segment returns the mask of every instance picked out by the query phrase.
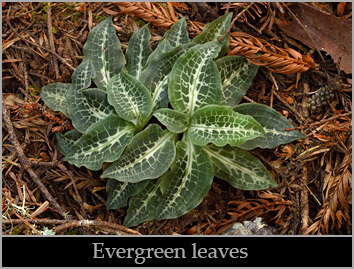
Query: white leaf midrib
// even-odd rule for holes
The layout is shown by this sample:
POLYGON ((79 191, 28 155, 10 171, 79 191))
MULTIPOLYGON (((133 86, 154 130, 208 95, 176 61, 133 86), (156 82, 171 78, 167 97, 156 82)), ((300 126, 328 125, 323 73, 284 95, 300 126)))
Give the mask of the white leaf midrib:
POLYGON ((185 170, 186 171, 183 175, 181 184, 179 184, 179 185, 176 192, 173 195, 171 199, 170 198, 167 204, 161 212, 159 212, 159 215, 163 215, 165 212, 169 210, 177 198, 180 194, 183 188, 185 188, 185 185, 188 180, 190 180, 190 176, 192 172, 192 164, 194 159, 193 156, 194 149, 192 144, 193 143, 190 142, 186 143, 187 147, 186 156, 187 154, 187 164, 185 170))
MULTIPOLYGON (((112 144, 112 142, 120 139, 121 137, 130 132, 135 129, 132 129, 134 128, 128 126, 120 132, 116 133, 116 135, 108 137, 106 142, 102 144, 98 144, 100 145, 96 147, 94 147, 88 151, 85 151, 84 153, 85 157, 87 155, 89 155, 94 152, 101 151, 101 149, 110 144, 112 144)), ((76 155, 80 155, 83 153, 79 153, 76 155)))
MULTIPOLYGON (((150 158, 159 148, 161 148, 169 141, 170 137, 174 136, 176 134, 169 132, 167 132, 167 133, 155 142, 153 143, 155 144, 150 150, 143 152, 147 154, 143 154, 137 159, 132 162, 130 162, 124 166, 120 166, 119 169, 121 171, 127 170, 136 164, 142 161, 142 160, 150 158)), ((115 174, 116 172, 117 171, 112 171, 112 172, 107 174, 108 177, 111 174, 115 174)))
POLYGON ((224 163, 226 167, 234 167, 236 168, 232 169, 228 168, 229 171, 235 170, 234 169, 239 170, 244 174, 248 174, 252 175, 257 179, 261 181, 263 181, 263 179, 257 176, 253 171, 253 170, 243 167, 239 166, 238 164, 233 162, 228 158, 211 150, 207 147, 203 147, 203 149, 208 155, 212 157, 213 156, 224 163))
POLYGON ((188 104, 188 111, 190 117, 193 113, 196 105, 196 95, 200 92, 197 92, 197 86, 199 83, 199 75, 203 67, 205 62, 209 59, 208 56, 210 55, 206 55, 203 59, 201 63, 199 65, 197 69, 197 71, 193 77, 194 77, 194 80, 191 91, 189 92, 190 98, 191 98, 189 103, 188 104))

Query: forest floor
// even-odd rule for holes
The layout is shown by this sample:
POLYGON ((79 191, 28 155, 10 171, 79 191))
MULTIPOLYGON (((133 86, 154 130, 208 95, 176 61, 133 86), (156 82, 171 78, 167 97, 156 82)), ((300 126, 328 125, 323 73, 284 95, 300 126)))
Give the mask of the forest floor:
POLYGON ((264 222, 273 227, 281 234, 351 234, 352 178, 352 86, 351 31, 352 7, 351 3, 207 3, 76 3, 72 2, 52 3, 6 2, 2 8, 2 92, 3 98, 2 159, 2 234, 157 234, 161 235, 180 234, 220 234, 234 223, 262 217, 264 222), (132 229, 121 226, 127 209, 107 211, 105 204, 106 199, 105 180, 99 177, 100 173, 83 168, 77 168, 64 161, 55 144, 55 132, 66 130, 66 119, 60 114, 52 111, 46 107, 40 97, 41 88, 51 82, 71 82, 71 74, 83 59, 83 47, 90 29, 111 15, 124 52, 132 34, 144 24, 150 22, 152 49, 156 46, 166 30, 178 19, 185 15, 191 39, 199 33, 205 24, 232 10, 236 19, 232 27, 229 54, 243 55, 251 61, 262 59, 262 65, 242 102, 256 102, 270 106, 289 119, 296 128, 306 135, 304 139, 272 149, 256 149, 250 153, 260 158, 278 183, 278 187, 262 191, 245 191, 234 188, 216 177, 208 194, 196 209, 177 219, 146 222, 132 229), (335 92, 319 110, 309 109, 307 105, 322 86, 335 92))

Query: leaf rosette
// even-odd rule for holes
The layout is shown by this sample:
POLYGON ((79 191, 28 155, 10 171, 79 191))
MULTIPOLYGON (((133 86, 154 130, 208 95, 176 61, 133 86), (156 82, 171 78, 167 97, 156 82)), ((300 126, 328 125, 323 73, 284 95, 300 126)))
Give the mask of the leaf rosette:
POLYGON ((41 98, 53 111, 60 111, 71 120, 75 129, 63 134, 56 134, 58 148, 68 162, 78 167, 84 166, 92 170, 104 170, 100 177, 107 180, 106 190, 108 194, 107 209, 112 210, 128 206, 124 225, 131 227, 146 221, 176 218, 189 212, 199 205, 209 190, 215 176, 226 181, 234 187, 249 190, 259 190, 276 187, 276 183, 261 161, 247 151, 256 148, 272 148, 304 137, 299 131, 285 132, 285 128, 292 128, 290 122, 272 108, 258 104, 240 104, 259 68, 240 56, 223 56, 228 48, 229 36, 225 34, 230 25, 232 12, 206 25, 201 34, 190 41, 184 17, 176 23, 166 33, 154 51, 150 48, 149 24, 145 25, 131 36, 125 56, 110 17, 92 29, 84 46, 84 58, 73 74, 71 83, 53 83, 42 88, 41 98), (219 43, 219 37, 225 36, 224 40, 219 43))

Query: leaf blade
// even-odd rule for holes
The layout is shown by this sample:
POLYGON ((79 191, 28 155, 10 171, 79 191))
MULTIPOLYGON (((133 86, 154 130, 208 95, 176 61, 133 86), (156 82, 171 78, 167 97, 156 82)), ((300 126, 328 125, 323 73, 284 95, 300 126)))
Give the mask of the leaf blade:
POLYGON ((213 105, 208 105, 198 110, 193 114, 188 132, 189 139, 195 144, 200 146, 204 146, 209 143, 213 143, 217 146, 224 146, 228 144, 235 146, 241 144, 250 139, 260 136, 264 136, 264 132, 262 126, 250 116, 245 115, 232 111, 232 107, 213 105))
POLYGON ((128 211, 123 223, 124 226, 131 227, 135 226, 143 222, 148 221, 155 219, 156 212, 156 208, 161 198, 161 193, 159 189, 159 186, 156 179, 150 179, 152 180, 147 180, 148 182, 145 188, 138 194, 130 198, 128 211))
POLYGON ((166 108, 162 108, 157 110, 156 110, 153 115, 170 131, 176 133, 181 133, 188 129, 189 119, 187 115, 181 112, 166 108))
POLYGON ((108 210, 117 209, 127 206, 127 204, 128 198, 137 194, 145 188, 148 182, 149 181, 143 181, 136 183, 121 182, 114 179, 108 179, 106 185, 106 191, 108 195, 106 203, 106 206, 108 210))
POLYGON ((231 19, 233 14, 234 13, 230 12, 209 23, 204 26, 202 33, 195 37, 192 41, 193 43, 202 44, 207 43, 205 42, 215 41, 225 33, 228 29, 231 23, 231 19))
MULTIPOLYGON (((192 43, 197 44, 203 44, 207 42, 214 41, 218 41, 219 37, 223 36, 228 29, 231 23, 231 19, 233 14, 232 12, 219 17, 219 18, 205 25, 203 29, 202 33, 195 37, 192 41, 192 43)), ((222 40, 222 48, 218 56, 219 57, 223 56, 227 51, 229 44, 230 34, 226 34, 228 35, 222 40)))
POLYGON ((172 162, 175 156, 175 150, 174 139, 176 135, 167 131, 162 131, 161 127, 155 124, 150 124, 147 128, 137 134, 119 159, 111 164, 103 173, 100 177, 107 178, 113 178, 123 182, 128 182, 135 183, 143 180, 156 178, 162 175, 168 168, 172 162))
POLYGON ((221 100, 221 79, 216 66, 212 59, 216 57, 221 47, 217 42, 210 42, 202 45, 196 45, 191 48, 181 56, 178 59, 174 65, 170 74, 168 90, 169 99, 171 104, 174 109, 187 114, 190 115, 197 109, 208 104, 219 104, 221 100))
POLYGON ((178 22, 174 23, 170 29, 166 32, 156 48, 152 54, 150 55, 148 60, 146 64, 147 66, 160 55, 165 52, 169 52, 180 45, 189 43, 190 42, 187 29, 186 28, 186 21, 185 17, 182 17, 178 22))
POLYGON ((73 126, 81 133, 85 133, 90 126, 109 115, 108 113, 112 113, 114 111, 111 109, 105 113, 106 109, 105 107, 103 111, 99 111, 97 107, 93 106, 93 101, 88 99, 90 95, 89 93, 85 95, 84 92, 91 84, 91 80, 95 75, 93 66, 90 60, 81 63, 77 68, 73 74, 72 79, 72 87, 69 88, 67 101, 68 103, 68 112, 70 117, 72 121, 73 126))
POLYGON ((126 68, 129 74, 139 80, 144 67, 146 63, 148 58, 152 54, 152 50, 150 46, 150 33, 148 29, 148 23, 141 28, 133 34, 129 41, 128 45, 128 49, 126 53, 126 68))
POLYGON ((92 170, 97 170, 101 169, 103 162, 112 162, 118 159, 125 148, 132 140, 134 131, 134 127, 117 116, 113 114, 98 122, 94 125, 82 136, 75 142, 71 151, 66 155, 65 160, 78 167, 84 166, 92 170))
POLYGON ((97 118, 102 119, 106 117, 114 112, 114 108, 108 103, 106 91, 96 88, 87 88, 89 89, 85 89, 82 91, 84 96, 86 97, 87 103, 90 109, 94 114, 97 118))
POLYGON ((188 49, 189 45, 182 45, 177 47, 171 51, 158 55, 148 66, 143 72, 141 77, 141 81, 151 93, 153 110, 160 107, 167 107, 169 101, 167 92, 168 86, 169 75, 176 60, 188 49))
POLYGON ((199 205, 209 190, 213 179, 213 169, 211 161, 206 153, 205 154, 199 146, 194 146, 187 138, 183 141, 179 141, 176 147, 177 149, 176 158, 172 166, 170 171, 165 174, 161 179, 161 185, 164 185, 164 192, 160 202, 156 210, 156 220, 175 218, 185 214, 199 205))
POLYGON ((107 88, 107 94, 108 102, 114 107, 117 114, 124 119, 128 121, 132 121, 136 125, 142 122, 151 115, 152 108, 152 104, 151 97, 149 92, 142 83, 132 76, 122 70, 121 72, 112 78, 109 82, 107 88))
POLYGON ((67 100, 67 96, 69 89, 72 85, 67 83, 63 83, 57 82, 59 83, 52 83, 42 87, 41 96, 42 99, 48 107, 54 111, 61 111, 66 117, 70 117, 67 111, 68 105, 67 100))
POLYGON ((234 107, 240 102, 242 98, 246 93, 251 84, 253 79, 258 71, 258 66, 252 64, 247 61, 247 59, 241 56, 228 56, 220 58, 216 62, 216 64, 220 73, 222 84, 222 93, 223 97, 220 105, 226 105, 234 107))
POLYGON ((68 155, 67 154, 72 148, 74 143, 80 138, 82 134, 75 129, 74 129, 64 133, 66 134, 60 133, 56 133, 56 144, 59 151, 61 153, 64 155, 68 155))
POLYGON ((214 175, 217 177, 226 181, 234 187, 246 190, 260 190, 278 186, 268 171, 264 166, 259 159, 246 151, 228 145, 223 148, 218 148, 213 145, 209 145, 202 148, 208 154, 212 161, 214 168, 214 175))
POLYGON ((273 109, 265 105, 254 103, 246 103, 237 106, 234 110, 242 114, 249 115, 253 117, 262 125, 266 135, 264 138, 255 138, 237 146, 240 148, 247 150, 251 150, 257 147, 264 148, 274 148, 282 144, 286 144, 291 142, 295 140, 305 138, 305 136, 300 132, 296 130, 294 131, 284 131, 288 128, 293 128, 292 124, 284 117, 280 113, 273 109))
POLYGON ((114 28, 112 25, 112 17, 106 19, 92 29, 88 36, 88 37, 83 49, 84 51, 84 61, 91 59, 93 62, 95 72, 95 76, 94 81, 97 87, 101 89, 106 89, 106 87, 110 78, 119 73, 124 66, 126 62, 124 55, 121 49, 121 45, 114 28))

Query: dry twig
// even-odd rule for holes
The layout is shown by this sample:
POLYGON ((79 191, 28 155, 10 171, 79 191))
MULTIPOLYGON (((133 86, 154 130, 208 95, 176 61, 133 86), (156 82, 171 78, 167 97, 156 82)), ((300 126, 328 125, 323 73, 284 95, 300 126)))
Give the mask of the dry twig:
POLYGON ((14 146, 14 148, 21 164, 22 169, 28 172, 28 173, 37 185, 41 192, 52 205, 57 210, 59 214, 66 218, 67 216, 65 212, 55 199, 48 191, 39 178, 35 172, 33 171, 31 162, 28 160, 21 147, 16 136, 14 128, 11 121, 9 113, 7 110, 6 106, 2 100, 2 111, 4 123, 9 135, 11 142, 14 146))
POLYGON ((302 180, 303 186, 301 190, 301 225, 300 232, 303 234, 305 232, 309 225, 309 208, 308 191, 307 187, 308 181, 307 169, 308 168, 304 167, 302 169, 302 180))
MULTIPOLYGON (((49 44, 52 51, 55 51, 54 39, 53 34, 52 27, 51 10, 51 2, 48 2, 47 15, 47 22, 48 30, 49 44)), ((56 77, 58 79, 60 75, 57 61, 55 57, 53 55, 53 61, 56 77)))
POLYGON ((286 131, 300 130, 302 129, 311 128, 315 126, 324 124, 331 121, 335 120, 339 118, 351 116, 352 114, 352 112, 347 112, 349 113, 339 114, 335 115, 329 118, 325 119, 315 122, 308 124, 303 125, 293 128, 288 128, 284 130, 286 131))

